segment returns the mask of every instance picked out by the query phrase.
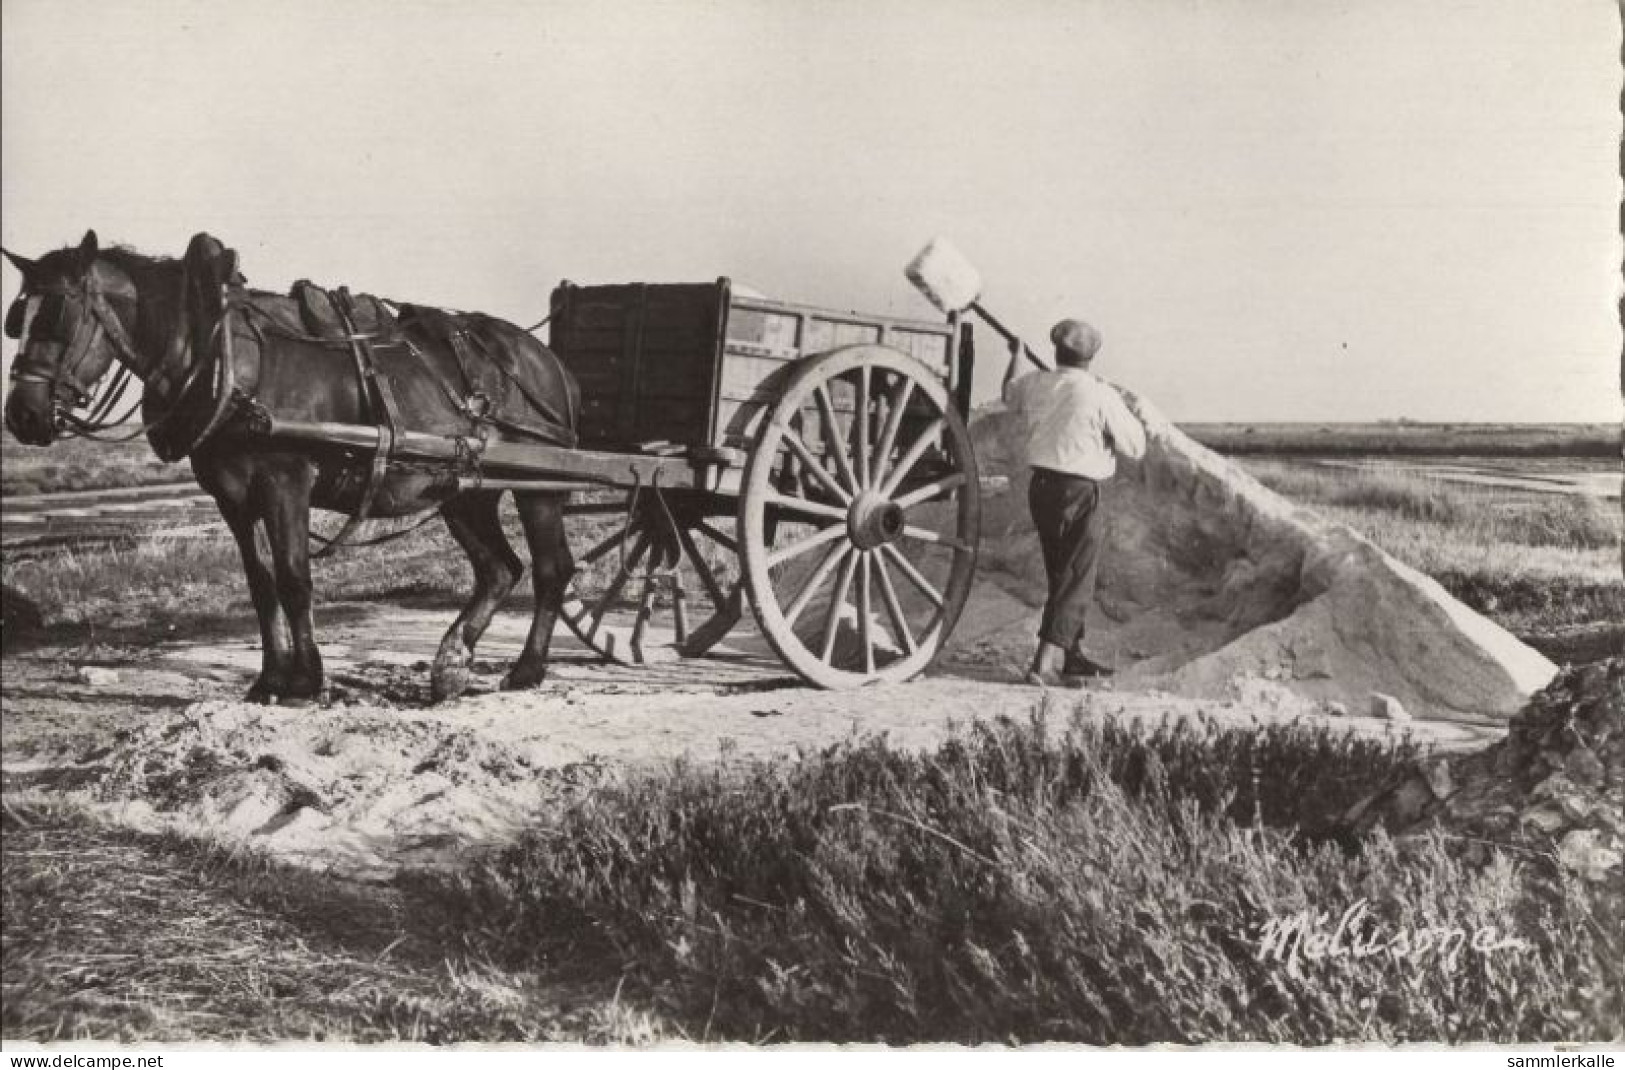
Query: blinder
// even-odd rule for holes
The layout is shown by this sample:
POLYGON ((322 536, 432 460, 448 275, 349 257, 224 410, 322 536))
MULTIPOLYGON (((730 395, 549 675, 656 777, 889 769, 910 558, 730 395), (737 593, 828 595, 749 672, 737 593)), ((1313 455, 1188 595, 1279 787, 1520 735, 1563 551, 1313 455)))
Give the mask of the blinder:
POLYGON ((5 317, 4 330, 5 336, 14 340, 21 340, 24 327, 28 319, 28 301, 23 295, 19 295, 11 304, 5 317))
POLYGON ((26 340, 62 344, 66 339, 61 337, 66 305, 64 295, 53 290, 42 293, 21 293, 7 311, 5 325, 5 336, 21 341, 26 340))
POLYGON ((113 363, 104 368, 94 383, 80 382, 77 374, 104 336, 109 338, 118 350, 130 350, 122 330, 109 330, 109 319, 117 326, 117 316, 107 304, 107 292, 99 285, 93 270, 80 286, 64 285, 22 293, 7 311, 5 328, 7 335, 29 343, 45 343, 63 346, 60 358, 48 373, 25 369, 26 349, 17 354, 10 377, 17 382, 45 382, 51 387, 53 396, 81 407, 88 405, 113 363), (68 297, 76 298, 81 305, 76 324, 67 325, 68 297))

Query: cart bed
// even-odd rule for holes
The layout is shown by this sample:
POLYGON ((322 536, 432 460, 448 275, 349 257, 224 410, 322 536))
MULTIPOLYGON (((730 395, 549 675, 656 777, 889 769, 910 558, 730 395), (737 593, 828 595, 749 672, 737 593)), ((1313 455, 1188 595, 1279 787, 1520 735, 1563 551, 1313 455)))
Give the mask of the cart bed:
MULTIPOLYGON (((581 384, 583 403, 577 430, 584 448, 640 449, 652 446, 749 450, 762 413, 797 359, 851 344, 879 343, 912 355, 948 386, 963 416, 968 401, 971 357, 968 332, 956 319, 944 322, 919 321, 798 305, 735 293, 728 278, 711 283, 580 286, 565 282, 553 292, 550 344, 581 384)), ((851 403, 839 394, 834 399, 838 410, 851 403)))

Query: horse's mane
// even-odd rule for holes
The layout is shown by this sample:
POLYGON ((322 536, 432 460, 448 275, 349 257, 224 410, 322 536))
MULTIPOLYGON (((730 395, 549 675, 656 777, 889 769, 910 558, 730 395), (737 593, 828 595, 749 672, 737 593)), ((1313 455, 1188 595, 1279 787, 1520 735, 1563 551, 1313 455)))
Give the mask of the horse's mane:
POLYGON ((122 270, 135 277, 171 267, 178 262, 172 257, 145 254, 127 245, 119 244, 99 251, 99 255, 111 261, 122 270))
POLYGON ((132 279, 136 286, 139 311, 137 331, 145 336, 144 340, 149 347, 160 345, 169 335, 176 315, 179 295, 174 284, 180 261, 171 257, 144 254, 126 245, 121 244, 100 249, 97 256, 112 263, 132 279))

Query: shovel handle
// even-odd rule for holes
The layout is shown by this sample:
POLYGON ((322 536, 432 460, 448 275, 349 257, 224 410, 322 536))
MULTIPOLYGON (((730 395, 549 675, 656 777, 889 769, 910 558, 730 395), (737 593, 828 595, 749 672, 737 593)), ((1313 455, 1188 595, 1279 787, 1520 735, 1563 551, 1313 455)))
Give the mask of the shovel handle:
POLYGON ((1020 345, 1023 355, 1039 369, 1047 371, 1052 370, 1052 365, 1037 354, 1023 341, 978 302, 972 302, 968 309, 974 312, 1008 343, 1020 345))

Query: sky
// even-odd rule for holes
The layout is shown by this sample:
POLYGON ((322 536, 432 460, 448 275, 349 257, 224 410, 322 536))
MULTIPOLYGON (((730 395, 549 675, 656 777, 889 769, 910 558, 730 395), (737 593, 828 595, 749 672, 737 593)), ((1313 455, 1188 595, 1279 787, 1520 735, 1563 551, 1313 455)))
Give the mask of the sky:
MULTIPOLYGON (((944 234, 981 270, 984 303, 1036 345, 1058 317, 1085 317, 1106 337, 1096 368, 1181 420, 1619 421, 1620 417, 1620 23, 1610 0, 784 0, 550 1, 280 0, 274 4, 139 0, 5 0, 0 6, 0 244, 29 257, 78 240, 86 229, 147 252, 177 255, 200 229, 237 248, 251 285, 282 290, 296 278, 536 322, 556 282, 695 282, 726 275, 783 300, 926 318, 937 316, 901 272, 928 239, 944 234)), ((978 384, 985 397, 1003 371, 1003 348, 982 330, 978 384)), ((0 277, 9 298, 19 280, 8 264, 0 277)))

